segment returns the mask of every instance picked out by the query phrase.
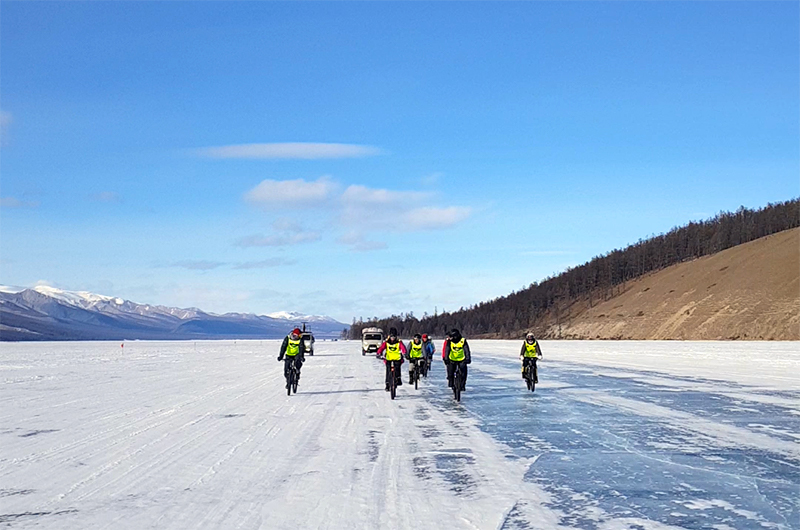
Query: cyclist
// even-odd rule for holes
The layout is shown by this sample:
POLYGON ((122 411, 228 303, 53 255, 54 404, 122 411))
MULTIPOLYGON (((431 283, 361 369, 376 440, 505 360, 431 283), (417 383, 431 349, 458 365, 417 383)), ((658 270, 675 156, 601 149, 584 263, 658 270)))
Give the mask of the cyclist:
POLYGON ((295 362, 297 370, 297 376, 298 382, 300 377, 300 370, 304 361, 305 347, 304 341, 301 340, 301 332, 299 328, 295 328, 284 339, 277 359, 279 362, 285 359, 284 374, 287 380, 286 388, 290 387, 288 382, 291 362, 295 362))
POLYGON ((430 336, 426 334, 422 334, 422 341, 424 345, 423 349, 427 364, 427 369, 430 370, 432 366, 432 359, 435 352, 435 346, 430 336))
POLYGON ((534 373, 534 382, 538 384, 538 376, 537 359, 543 357, 539 343, 537 342, 533 333, 528 332, 520 351, 520 358, 522 361, 522 378, 525 379, 525 372, 526 368, 533 369, 534 373))
POLYGON ((461 391, 465 391, 468 370, 467 365, 471 363, 471 354, 469 345, 458 329, 454 329, 448 334, 448 339, 445 343, 443 356, 447 370, 448 386, 452 388, 456 366, 461 366, 463 377, 461 384, 461 391))
POLYGON ((422 341, 422 336, 419 334, 415 334, 412 341, 409 341, 407 348, 407 356, 409 360, 409 384, 413 384, 412 374, 414 370, 421 370, 421 362, 425 362, 424 355, 424 345, 422 341))
POLYGON ((402 386, 402 379, 400 376, 400 371, 403 361, 403 357, 407 352, 404 344, 398 338, 398 334, 396 328, 392 327, 390 329, 388 338, 381 344, 377 351, 377 355, 384 360, 386 368, 385 385, 385 390, 389 391, 391 372, 392 365, 394 366, 395 372, 396 386, 402 386))

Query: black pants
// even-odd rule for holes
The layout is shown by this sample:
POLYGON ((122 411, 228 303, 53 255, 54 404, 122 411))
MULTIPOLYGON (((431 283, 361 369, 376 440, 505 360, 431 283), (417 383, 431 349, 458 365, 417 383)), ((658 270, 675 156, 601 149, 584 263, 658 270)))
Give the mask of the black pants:
POLYGON ((448 386, 452 386, 456 366, 461 364, 462 377, 463 375, 462 384, 462 389, 466 384, 468 372, 468 366, 466 361, 450 361, 446 364, 447 372, 448 386))
POLYGON ((401 377, 401 367, 402 361, 399 360, 395 361, 386 361, 385 366, 386 370, 385 383, 387 386, 390 384, 391 374, 391 368, 394 364, 395 372, 395 376, 398 386, 402 384, 401 377))
MULTIPOLYGON (((537 367, 537 357, 523 357, 523 368, 531 366, 533 370, 534 380, 538 376, 537 372, 538 368, 537 367)), ((524 371, 523 374, 524 377, 524 371)))
POLYGON ((290 362, 293 362, 296 358, 296 365, 299 378, 301 368, 303 363, 304 359, 296 356, 284 356, 284 374, 286 378, 288 378, 291 366, 290 362))

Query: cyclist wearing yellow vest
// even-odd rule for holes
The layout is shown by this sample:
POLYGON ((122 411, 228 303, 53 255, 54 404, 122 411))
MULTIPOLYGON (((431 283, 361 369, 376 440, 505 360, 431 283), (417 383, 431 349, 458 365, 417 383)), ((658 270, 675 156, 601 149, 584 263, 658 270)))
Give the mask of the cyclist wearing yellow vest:
POLYGON ((522 346, 520 352, 520 357, 522 361, 522 378, 525 379, 525 369, 531 366, 534 371, 534 382, 538 384, 538 374, 537 361, 539 358, 543 358, 539 343, 535 340, 534 333, 527 333, 525 341, 522 346))
POLYGON ((396 386, 402 385, 401 370, 401 366, 403 362, 403 357, 407 352, 404 343, 398 339, 398 334, 396 328, 390 328, 388 337, 377 350, 377 355, 384 360, 386 369, 385 386, 385 390, 389 391, 392 365, 394 366, 395 374, 396 386))
POLYGON ((300 370, 304 361, 305 347, 304 341, 301 338, 301 332, 299 328, 294 328, 288 336, 284 338, 278 357, 279 362, 285 359, 284 374, 287 380, 287 384, 286 388, 288 388, 288 380, 291 363, 294 362, 297 368, 297 378, 300 379, 300 370))
POLYGON ((454 374, 456 366, 460 366, 463 374, 462 385, 461 391, 465 391, 468 370, 467 365, 471 363, 471 355, 469 345, 458 329, 454 329, 448 334, 449 337, 444 346, 443 359, 447 369, 448 386, 452 388, 454 374))
POLYGON ((412 341, 409 341, 407 348, 407 356, 409 360, 409 384, 413 384, 413 380, 411 378, 413 369, 421 369, 422 363, 425 357, 425 347, 420 334, 415 334, 412 341))

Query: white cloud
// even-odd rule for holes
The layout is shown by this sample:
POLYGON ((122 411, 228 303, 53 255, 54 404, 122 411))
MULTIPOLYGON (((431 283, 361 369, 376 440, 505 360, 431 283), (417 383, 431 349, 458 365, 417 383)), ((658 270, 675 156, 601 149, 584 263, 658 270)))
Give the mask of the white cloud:
POLYGON ((336 242, 349 246, 352 251, 362 252, 386 249, 388 245, 384 242, 367 240, 364 235, 357 232, 351 232, 338 238, 336 242))
POLYGON ((0 207, 4 208, 13 209, 34 208, 38 207, 40 203, 37 201, 22 201, 16 198, 12 197, 4 197, 0 199, 0 207))
POLYGON ((341 199, 342 207, 341 222, 346 225, 377 230, 400 232, 441 229, 453 226, 469 217, 473 211, 469 208, 454 206, 440 208, 426 205, 432 200, 433 196, 430 192, 410 191, 398 191, 369 188, 357 185, 351 185, 343 193, 341 199))
POLYGON ((445 208, 425 207, 415 208, 404 213, 401 217, 404 229, 409 231, 422 230, 432 230, 450 227, 464 220, 471 215, 471 208, 453 206, 445 208))
POLYGON ((286 246, 317 241, 321 239, 321 235, 316 232, 299 232, 293 233, 276 234, 265 236, 258 234, 245 237, 238 240, 235 244, 235 246, 246 248, 251 247, 280 246, 286 246))
POLYGON ((370 188, 359 185, 350 185, 343 193, 341 197, 342 202, 349 206, 380 206, 405 204, 413 202, 418 202, 430 198, 430 194, 425 192, 409 191, 395 191, 391 190, 370 188))
POLYGON ((275 258, 271 258, 264 260, 239 263, 232 268, 242 270, 270 268, 293 264, 297 261, 284 258, 277 257, 275 258))
POLYGON ((90 195, 91 200, 96 202, 111 203, 117 203, 121 202, 120 196, 116 192, 104 191, 90 195))
POLYGON ((210 270, 217 268, 225 264, 221 262, 210 261, 204 260, 184 260, 173 263, 173 266, 185 268, 191 270, 199 270, 203 271, 210 270))
POLYGON ((320 159, 359 158, 381 154, 382 150, 376 147, 351 144, 329 143, 259 143, 210 147, 200 149, 196 152, 202 156, 214 158, 277 159, 320 159))
POLYGON ((327 176, 323 176, 315 181, 308 182, 303 179, 280 181, 267 179, 263 181, 244 195, 246 201, 264 208, 310 206, 322 203, 331 197, 337 189, 337 185, 327 176))
POLYGON ((10 112, 0 110, 0 144, 5 144, 7 140, 8 131, 13 121, 13 118, 10 112))
POLYGON ((432 186, 438 183, 444 174, 440 172, 435 172, 421 178, 420 181, 423 186, 432 186))

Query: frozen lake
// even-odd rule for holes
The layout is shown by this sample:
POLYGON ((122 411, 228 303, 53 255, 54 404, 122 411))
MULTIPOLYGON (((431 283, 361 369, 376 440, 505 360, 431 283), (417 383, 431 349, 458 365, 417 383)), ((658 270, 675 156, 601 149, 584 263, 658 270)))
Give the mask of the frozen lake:
POLYGON ((296 396, 286 396, 277 341, 190 342, 64 343, 0 343, 0 526, 15 528, 175 528, 341 528, 570 529, 634 530, 699 529, 800 529, 800 342, 545 342, 537 392, 528 392, 519 374, 519 341, 471 341, 474 360, 461 404, 453 402, 440 361, 417 391, 404 384, 393 402, 383 390, 383 364, 371 357, 362 357, 357 342, 316 342, 317 354, 307 360, 296 396))

